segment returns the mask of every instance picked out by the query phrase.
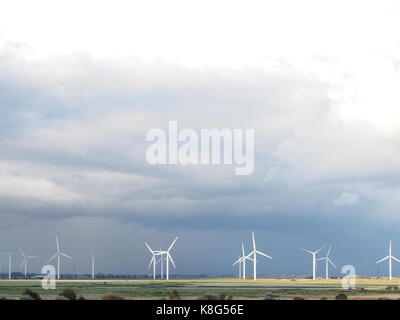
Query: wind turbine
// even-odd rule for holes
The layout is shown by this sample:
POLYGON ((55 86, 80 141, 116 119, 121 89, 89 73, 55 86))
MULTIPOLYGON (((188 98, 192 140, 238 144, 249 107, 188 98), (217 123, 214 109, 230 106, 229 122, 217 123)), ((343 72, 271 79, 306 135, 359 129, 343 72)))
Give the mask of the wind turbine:
POLYGON ((153 263, 153 279, 156 279, 156 265, 157 261, 156 257, 160 255, 162 259, 163 252, 162 254, 161 251, 155 251, 151 249, 149 245, 148 245, 146 241, 145 244, 151 253, 152 255, 152 257, 149 264, 148 268, 149 270, 151 266, 153 263))
POLYGON ((175 269, 176 267, 171 255, 170 256, 170 251, 178 239, 178 237, 176 237, 168 249, 169 250, 152 250, 149 245, 145 242, 145 244, 149 250, 152 254, 152 256, 148 269, 150 268, 153 263, 153 279, 157 278, 156 277, 156 264, 160 261, 162 262, 162 269, 163 267, 163 263, 164 255, 166 256, 165 261, 166 259, 166 280, 169 280, 169 263, 170 261, 173 265, 175 269), (157 261, 157 256, 161 256, 161 260, 157 261))
POLYGON ((23 257, 23 260, 20 266, 20 270, 21 269, 23 265, 24 267, 24 275, 25 279, 27 275, 27 268, 28 260, 30 259, 37 258, 37 256, 26 256, 24 252, 20 247, 19 249, 23 257))
POLYGON ((315 251, 314 252, 303 248, 301 249, 303 250, 311 254, 312 254, 312 258, 313 272, 313 280, 317 279, 316 278, 316 255, 319 251, 325 247, 325 245, 323 246, 319 249, 315 251))
POLYGON ((170 251, 174 245, 175 243, 178 239, 178 237, 176 237, 168 249, 169 250, 163 251, 159 251, 161 254, 165 254, 166 256, 166 280, 169 280, 169 264, 170 260, 172 264, 175 269, 176 267, 171 255, 170 256, 170 251))
POLYGON ((317 261, 321 260, 325 260, 325 273, 326 279, 329 279, 329 262, 335 269, 336 267, 335 265, 329 257, 330 252, 331 248, 331 246, 329 246, 326 256, 322 258, 316 259, 317 261))
POLYGON ((12 252, 1 252, 5 255, 8 256, 8 263, 9 267, 8 274, 8 278, 11 279, 11 272, 12 260, 12 256, 14 252, 14 250, 10 251, 12 252))
POLYGON ((233 266, 239 263, 239 270, 242 269, 241 276, 241 278, 245 280, 246 278, 246 259, 254 261, 253 260, 253 259, 245 255, 245 252, 243 242, 242 243, 242 256, 238 258, 238 260, 234 262, 233 266))
POLYGON ((253 279, 256 280, 257 278, 256 264, 257 262, 257 254, 259 254, 266 257, 270 259, 274 259, 272 257, 264 253, 257 250, 256 247, 255 236, 253 231, 252 233, 253 247, 253 251, 248 254, 243 260, 250 258, 251 254, 254 257, 250 259, 253 261, 253 279))
POLYGON ((400 260, 393 256, 392 255, 392 243, 390 239, 389 246, 389 255, 382 259, 376 262, 377 263, 379 263, 387 259, 389 259, 389 279, 392 280, 392 259, 397 260, 395 261, 400 262, 400 260))
POLYGON ((96 278, 95 277, 95 260, 100 260, 99 258, 94 256, 94 250, 92 250, 91 259, 92 275, 92 279, 96 278))
POLYGON ((57 250, 56 254, 54 254, 51 258, 46 261, 46 263, 50 262, 52 260, 57 257, 57 279, 60 279, 60 257, 63 256, 70 259, 74 259, 73 257, 69 256, 64 253, 61 252, 60 249, 58 238, 58 236, 56 236, 56 240, 57 250))

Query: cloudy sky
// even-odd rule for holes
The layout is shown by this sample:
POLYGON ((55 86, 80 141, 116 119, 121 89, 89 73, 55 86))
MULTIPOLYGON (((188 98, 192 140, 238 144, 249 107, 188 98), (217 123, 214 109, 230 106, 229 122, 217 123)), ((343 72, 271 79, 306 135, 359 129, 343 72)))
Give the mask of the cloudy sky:
MULTIPOLYGON (((385 256, 390 238, 394 241, 394 254, 400 257, 400 35, 400 6, 394 1, 278 1, 121 1, 36 1, 6 0, 0 6, 0 251, 21 247, 28 253, 41 256, 31 267, 36 272, 55 251, 55 235, 59 235, 64 252, 76 257, 75 266, 66 260, 62 271, 90 272, 89 255, 93 246, 103 261, 97 265, 100 272, 146 274, 149 257, 143 242, 148 241, 153 247, 168 246, 176 235, 180 238, 173 252, 179 274, 228 274, 236 271, 230 266, 239 253, 241 240, 250 249, 251 231, 255 231, 259 248, 276 259, 258 263, 260 273, 275 275, 311 273, 310 258, 298 248, 316 249, 324 244, 333 244, 332 256, 337 265, 353 264, 361 274, 385 274, 386 265, 376 266, 375 261, 385 256), (255 169, 251 176, 235 176, 231 165, 150 166, 146 161, 146 132, 153 128, 167 128, 169 120, 177 120, 179 128, 249 128, 255 130, 255 169)), ((21 258, 15 255, 15 271, 21 258)), ((400 265, 394 265, 394 272, 400 273, 400 265)))

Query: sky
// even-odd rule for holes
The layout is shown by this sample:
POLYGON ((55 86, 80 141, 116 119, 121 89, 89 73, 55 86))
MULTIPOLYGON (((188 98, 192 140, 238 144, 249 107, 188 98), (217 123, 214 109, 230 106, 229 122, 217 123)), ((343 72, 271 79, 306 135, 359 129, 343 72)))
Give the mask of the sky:
MULTIPOLYGON (((393 253, 400 257, 399 215, 400 195, 400 35, 400 6, 394 1, 217 1, 172 0, 168 1, 38 1, 4 0, 0 6, 0 250, 7 251, 21 247, 28 254, 40 256, 28 267, 36 273, 55 252, 55 235, 59 236, 62 250, 75 258, 74 262, 63 260, 62 272, 89 273, 92 247, 101 259, 96 267, 99 272, 146 274, 150 258, 144 240, 155 248, 167 248, 175 237, 180 237, 171 251, 177 266, 176 274, 223 274, 238 273, 233 265, 243 240, 247 251, 251 248, 251 232, 255 231, 258 249, 274 257, 273 261, 259 260, 258 272, 267 275, 303 275, 311 273, 311 258, 299 248, 316 249, 325 244, 332 245, 332 259, 339 268, 332 273, 340 276, 341 265, 353 264, 359 274, 384 275, 388 266, 374 263, 387 254, 389 240, 393 240, 393 253), (235 176, 230 165, 151 165, 146 162, 146 133, 153 128, 167 129, 169 120, 178 121, 178 128, 242 128, 255 130, 255 160, 253 175, 235 176)), ((17 272, 21 258, 17 252, 12 261, 17 272)), ((395 264, 392 271, 400 275, 400 265, 395 264)))

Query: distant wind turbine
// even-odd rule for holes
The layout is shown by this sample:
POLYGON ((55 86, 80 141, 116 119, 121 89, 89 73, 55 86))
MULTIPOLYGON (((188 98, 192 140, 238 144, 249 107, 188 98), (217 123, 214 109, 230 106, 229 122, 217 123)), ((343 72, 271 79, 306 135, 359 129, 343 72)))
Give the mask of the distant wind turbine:
POLYGON ((314 252, 303 248, 301 249, 303 250, 311 254, 312 254, 312 265, 313 271, 312 269, 313 275, 313 280, 317 279, 316 278, 316 267, 317 269, 316 262, 316 255, 319 251, 325 247, 325 245, 323 246, 319 249, 315 251, 314 252))
POLYGON ((12 260, 12 256, 14 252, 14 250, 10 251, 12 252, 1 252, 5 255, 8 256, 8 266, 9 264, 8 273, 8 278, 11 279, 11 272, 12 260))
POLYGON ((172 257, 170 254, 170 250, 171 250, 175 243, 178 239, 178 237, 176 237, 168 249, 169 250, 164 251, 160 250, 159 253, 166 255, 166 280, 169 280, 169 263, 170 261, 175 269, 176 267, 176 266, 172 257))
POLYGON ((246 256, 244 248, 244 245, 242 241, 242 256, 237 258, 239 259, 237 260, 233 263, 233 266, 239 263, 239 270, 241 270, 241 277, 244 281, 246 278, 246 260, 250 260, 253 261, 253 259, 248 256, 246 256))
POLYGON ((99 258, 94 255, 94 249, 92 250, 91 259, 92 275, 92 279, 96 278, 95 277, 95 260, 100 260, 99 258))
POLYGON ((28 260, 30 259, 37 258, 37 256, 26 256, 26 255, 22 249, 20 247, 19 249, 23 257, 23 260, 20 266, 20 270, 24 265, 24 276, 26 279, 27 275, 27 268, 28 260))
POLYGON ((392 255, 392 242, 390 239, 389 246, 389 255, 382 259, 376 262, 377 263, 383 262, 384 260, 389 259, 389 279, 392 280, 392 259, 393 259, 398 262, 400 262, 400 260, 393 256, 392 255))
POLYGON ((248 254, 245 258, 251 258, 249 257, 253 256, 252 260, 253 262, 253 279, 256 280, 257 278, 257 266, 256 268, 257 260, 257 254, 259 254, 266 257, 270 259, 274 259, 272 257, 264 253, 257 250, 256 247, 255 237, 254 232, 252 232, 253 250, 253 251, 248 254))
POLYGON ((162 251, 154 251, 145 241, 145 244, 148 249, 152 255, 152 257, 149 264, 148 269, 153 265, 153 279, 156 279, 156 270, 157 256, 160 256, 160 254, 162 259, 163 257, 163 253, 160 252, 162 251))
POLYGON ((58 238, 58 236, 56 236, 56 242, 57 250, 56 254, 54 254, 51 258, 46 261, 46 263, 50 262, 52 260, 57 257, 57 279, 60 279, 60 257, 63 256, 70 259, 74 259, 74 258, 61 252, 60 249, 58 238))
POLYGON ((322 258, 316 259, 317 261, 320 260, 325 260, 325 275, 326 279, 329 279, 329 262, 335 269, 336 267, 335 265, 329 257, 331 248, 331 246, 329 246, 326 256, 322 258))

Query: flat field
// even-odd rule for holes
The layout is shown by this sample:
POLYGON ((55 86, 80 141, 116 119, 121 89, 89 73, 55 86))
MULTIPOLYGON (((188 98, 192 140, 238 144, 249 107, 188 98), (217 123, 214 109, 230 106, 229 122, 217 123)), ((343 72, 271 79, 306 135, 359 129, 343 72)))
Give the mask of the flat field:
POLYGON ((79 296, 89 299, 100 299, 105 295, 110 294, 122 296, 126 299, 169 299, 172 292, 176 290, 181 299, 196 299, 205 295, 224 295, 233 299, 262 299, 267 298, 287 300, 302 298, 307 299, 334 299, 338 294, 343 293, 350 299, 377 299, 381 298, 400 299, 400 290, 396 288, 400 283, 400 278, 391 280, 383 279, 358 279, 356 290, 344 290, 341 286, 341 279, 318 279, 314 281, 307 279, 291 279, 261 278, 256 281, 251 280, 225 279, 208 279, 172 280, 168 281, 162 280, 58 280, 55 290, 46 290, 41 287, 41 280, 0 280, 0 297, 18 299, 26 288, 38 293, 44 299, 53 299, 66 289, 71 289, 79 296))

